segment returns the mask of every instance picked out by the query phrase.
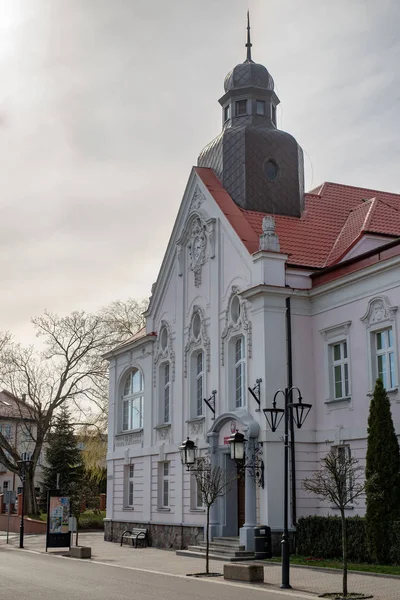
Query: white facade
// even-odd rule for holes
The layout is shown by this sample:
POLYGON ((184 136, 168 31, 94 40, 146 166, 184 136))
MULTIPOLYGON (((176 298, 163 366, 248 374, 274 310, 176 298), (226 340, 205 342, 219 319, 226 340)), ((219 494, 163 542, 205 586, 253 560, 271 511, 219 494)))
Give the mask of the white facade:
MULTIPOLYGON (((271 405, 275 391, 287 387, 286 298, 291 298, 293 382, 301 391, 304 401, 314 405, 303 428, 296 432, 296 516, 336 512, 301 490, 301 480, 315 471, 319 460, 334 446, 349 446, 351 454, 364 461, 369 400, 379 369, 384 368, 396 430, 400 434, 399 358, 398 354, 400 287, 400 255, 382 259, 321 283, 311 277, 313 271, 288 266, 288 256, 280 251, 272 220, 267 218, 258 253, 250 254, 243 239, 229 217, 230 205, 218 200, 219 191, 211 187, 201 174, 205 169, 192 170, 150 304, 144 333, 110 354, 110 398, 107 467, 108 471, 106 539, 116 539, 129 522, 161 530, 158 544, 176 547, 183 527, 191 540, 205 523, 205 514, 197 499, 195 483, 181 465, 178 447, 188 435, 203 453, 210 451, 214 461, 229 472, 235 467, 228 455, 227 439, 235 427, 244 433, 250 444, 261 445, 266 484, 262 490, 248 474, 245 483, 245 523, 242 512, 243 497, 234 489, 212 509, 212 535, 237 535, 252 550, 251 531, 256 524, 266 524, 277 530, 283 526, 283 423, 274 434, 268 428, 264 414, 248 390, 261 377, 261 409, 271 405), (215 416, 203 399, 212 398, 215 389, 215 416)), ((388 239, 371 236, 350 249, 352 257, 386 243, 388 239)), ((363 514, 363 502, 350 511, 363 514)))

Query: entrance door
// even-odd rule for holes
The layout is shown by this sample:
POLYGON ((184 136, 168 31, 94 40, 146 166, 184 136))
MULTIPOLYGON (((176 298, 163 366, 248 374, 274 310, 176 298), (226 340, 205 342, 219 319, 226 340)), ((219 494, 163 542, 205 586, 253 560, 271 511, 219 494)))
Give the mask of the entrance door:
POLYGON ((237 480, 237 508, 238 530, 244 525, 245 521, 245 478, 242 473, 237 480))

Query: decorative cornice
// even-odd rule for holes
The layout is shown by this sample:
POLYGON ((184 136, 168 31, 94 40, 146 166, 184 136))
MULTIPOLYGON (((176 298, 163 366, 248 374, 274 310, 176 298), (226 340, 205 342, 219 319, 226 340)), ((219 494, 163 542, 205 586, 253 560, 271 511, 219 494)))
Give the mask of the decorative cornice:
POLYGON ((238 286, 232 286, 232 290, 227 303, 227 306, 225 310, 225 324, 224 329, 221 335, 221 364, 224 365, 225 361, 224 352, 225 354, 225 341, 236 333, 245 332, 247 333, 247 352, 248 358, 251 358, 252 352, 252 325, 247 316, 247 303, 239 296, 240 290, 238 286), (233 322, 230 313, 231 303, 234 296, 237 296, 240 304, 240 314, 236 323, 233 322))
POLYGON ((332 326, 319 330, 325 341, 341 335, 346 336, 348 335, 349 328, 351 324, 351 320, 337 325, 332 326))

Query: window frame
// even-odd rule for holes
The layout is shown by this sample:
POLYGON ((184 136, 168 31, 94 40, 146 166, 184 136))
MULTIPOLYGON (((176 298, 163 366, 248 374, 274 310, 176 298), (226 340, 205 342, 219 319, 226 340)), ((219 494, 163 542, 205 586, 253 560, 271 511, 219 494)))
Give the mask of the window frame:
POLYGON ((194 354, 194 368, 193 379, 194 387, 193 394, 194 398, 193 407, 193 417, 203 417, 203 403, 205 383, 204 357, 204 353, 203 349, 198 349, 194 354), (200 355, 202 357, 201 364, 201 369, 199 372, 199 359, 200 355), (199 389, 199 382, 201 382, 201 392, 199 389))
POLYGON ((223 113, 224 123, 226 123, 231 117, 231 108, 230 104, 226 104, 228 105, 224 106, 223 113))
POLYGON ((165 510, 170 509, 170 491, 171 465, 170 461, 159 461, 158 484, 158 508, 165 510), (165 472, 166 466, 168 471, 167 473, 165 472), (167 500, 167 502, 164 501, 167 500))
MULTIPOLYGON (((340 459, 340 454, 342 453, 347 454, 347 458, 350 459, 351 457, 351 448, 350 444, 340 444, 336 446, 334 446, 335 451, 340 459)), ((348 474, 348 476, 346 480, 346 495, 348 496, 352 483, 350 474, 348 474)), ((354 505, 352 503, 348 503, 350 504, 347 504, 346 508, 350 508, 354 505)))
POLYGON ((243 99, 243 98, 235 101, 235 115, 236 117, 247 116, 248 114, 248 99, 243 99), (239 107, 244 105, 245 107, 245 111, 241 113, 239 107))
POLYGON ((350 332, 351 320, 320 330, 320 333, 324 340, 324 351, 325 395, 325 403, 331 409, 341 409, 346 404, 350 403, 352 398, 351 356, 351 341, 350 332), (348 381, 348 395, 337 398, 335 397, 333 349, 334 345, 346 343, 347 349, 348 381))
POLYGON ((125 433, 131 431, 143 430, 144 397, 145 388, 144 377, 141 369, 135 366, 131 368, 122 381, 121 406, 121 432, 125 433), (140 377, 140 388, 137 392, 133 391, 132 382, 133 384, 133 373, 139 373, 140 377), (125 395, 126 384, 129 378, 131 378, 130 393, 125 395), (135 427, 134 410, 139 414, 137 427, 135 427))
POLYGON ((135 477, 135 467, 134 463, 129 463, 131 464, 125 465, 124 482, 124 508, 132 510, 134 509, 134 495, 135 487, 134 483, 135 477))
POLYGON ((372 337, 371 342, 371 350, 373 354, 373 361, 372 370, 374 375, 374 379, 381 378, 384 386, 387 391, 390 391, 396 389, 398 385, 396 362, 396 348, 394 340, 394 329, 392 325, 387 325, 386 327, 377 329, 371 333, 372 337), (380 349, 378 347, 378 336, 380 335, 387 339, 387 346, 380 349), (381 367, 383 371, 382 376, 380 376, 379 357, 386 357, 386 368, 381 367), (391 332, 392 344, 390 345, 389 331, 391 332), (390 386, 384 384, 389 383, 387 378, 390 378, 390 386), (391 367, 393 364, 393 374, 391 367))
POLYGON ((256 100, 256 115, 259 116, 265 116, 266 114, 266 104, 265 100, 256 100), (259 112, 259 106, 263 108, 262 112, 259 112))
POLYGON ((246 407, 246 349, 244 336, 241 335, 236 337, 232 340, 233 344, 233 371, 234 393, 235 400, 234 407, 236 409, 246 407), (237 374, 239 368, 241 373, 240 392, 240 402, 238 405, 238 378, 237 374), (239 359, 237 357, 237 345, 239 341, 241 345, 241 355, 239 359))
MULTIPOLYGON (((197 479, 194 473, 190 473, 190 491, 191 495, 190 510, 196 512, 205 512, 205 505, 202 498, 199 494, 198 485, 197 479)), ((200 457, 196 459, 196 466, 198 467, 204 465, 205 459, 204 457, 200 457)))
POLYGON ((330 371, 332 395, 332 400, 335 401, 347 400, 350 396, 349 349, 348 344, 348 340, 344 338, 329 344, 330 362, 330 371), (340 377, 341 395, 337 395, 336 386, 337 382, 336 377, 336 371, 338 368, 340 372, 340 377), (339 347, 340 351, 340 358, 335 359, 335 347, 339 347), (346 366, 347 368, 347 378, 346 375, 346 366), (344 357, 344 350, 346 354, 344 357), (347 382, 347 388, 346 385, 346 380, 347 382))
POLYGON ((160 369, 161 373, 160 381, 161 395, 161 409, 160 413, 161 421, 160 419, 161 424, 170 424, 171 420, 171 364, 167 361, 162 364, 160 369), (166 379, 166 374, 168 371, 168 379, 166 379))

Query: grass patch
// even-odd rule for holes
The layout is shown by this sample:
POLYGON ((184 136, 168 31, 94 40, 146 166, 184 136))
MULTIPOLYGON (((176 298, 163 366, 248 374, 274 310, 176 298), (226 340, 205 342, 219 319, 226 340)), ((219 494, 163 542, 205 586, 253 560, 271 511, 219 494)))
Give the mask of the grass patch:
MULTIPOLYGON (((331 568, 340 570, 344 567, 342 561, 335 559, 323 559, 312 557, 305 557, 293 555, 289 558, 292 565, 306 565, 315 568, 331 568)), ((400 565, 383 565, 360 563, 348 563, 348 571, 357 571, 377 574, 400 575, 400 565)), ((268 560, 272 562, 281 563, 281 557, 274 557, 268 560)))

